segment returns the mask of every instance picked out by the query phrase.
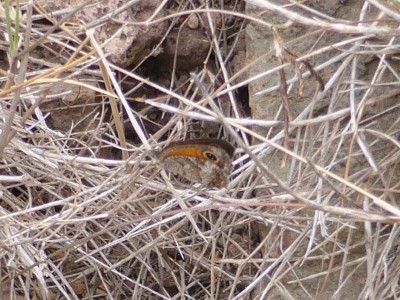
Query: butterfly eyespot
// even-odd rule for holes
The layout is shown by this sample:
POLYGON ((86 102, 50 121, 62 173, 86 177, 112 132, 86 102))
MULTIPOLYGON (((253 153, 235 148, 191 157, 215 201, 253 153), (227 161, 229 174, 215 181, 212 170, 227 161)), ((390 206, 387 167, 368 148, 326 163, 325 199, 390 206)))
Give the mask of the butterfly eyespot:
POLYGON ((204 151, 203 153, 205 157, 208 160, 216 162, 218 161, 218 159, 216 155, 209 151, 204 151))

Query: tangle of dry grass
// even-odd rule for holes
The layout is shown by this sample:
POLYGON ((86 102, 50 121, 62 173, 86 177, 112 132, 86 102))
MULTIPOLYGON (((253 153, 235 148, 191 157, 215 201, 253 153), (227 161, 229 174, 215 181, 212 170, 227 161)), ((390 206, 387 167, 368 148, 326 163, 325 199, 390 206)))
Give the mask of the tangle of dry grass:
MULTIPOLYGON (((222 1, 161 1, 150 17, 133 25, 143 28, 169 21, 169 31, 195 13, 207 24, 210 49, 203 66, 187 72, 179 71, 177 56, 167 77, 157 80, 141 71, 145 61, 161 51, 167 33, 138 64, 128 69, 112 63, 104 45, 96 38, 95 29, 135 5, 137 1, 129 1, 117 11, 89 24, 65 23, 69 17, 94 1, 47 14, 39 4, 21 0, 20 43, 13 54, 4 35, 0 38, 1 64, 0 210, 0 299, 240 299, 366 299, 399 299, 400 237, 399 179, 400 175, 399 111, 400 88, 399 59, 399 8, 390 1, 360 1, 359 18, 349 21, 334 18, 314 9, 311 1, 246 1, 246 5, 254 4, 261 13, 253 14, 241 7, 244 2, 222 1), (237 148, 231 181, 226 188, 218 190, 182 185, 171 180, 152 158, 152 151, 160 149, 169 142, 191 137, 191 125, 197 122, 206 127, 218 127, 212 134, 231 141, 237 148), (245 115, 238 92, 279 73, 286 76, 285 81, 272 84, 249 95, 251 99, 275 93, 288 98, 273 118, 259 118, 253 101, 252 116, 245 115), (230 64, 248 24, 269 32, 276 29, 274 48, 265 50, 265 56, 251 57, 237 70, 230 64), (306 35, 290 41, 279 34, 294 24, 310 30, 306 35), (288 55, 300 40, 309 38, 318 40, 303 53, 288 55), (288 21, 279 25, 263 20, 264 9, 288 21), (86 93, 96 99, 73 104, 60 100, 86 93), (281 62, 261 71, 255 67, 276 54, 281 62), (299 107, 291 97, 303 90, 311 96, 299 107), (72 114, 70 123, 55 114, 64 109, 72 114), (325 44, 318 42, 333 32, 337 35, 325 44), (65 125, 63 130, 49 124, 58 120, 65 125), (316 76, 323 77, 325 88, 320 89, 316 76), (167 15, 157 14, 170 4, 167 15), (76 112, 82 117, 73 119, 76 112)), ((2 11, 0 27, 6 32, 5 18, 2 11)))

